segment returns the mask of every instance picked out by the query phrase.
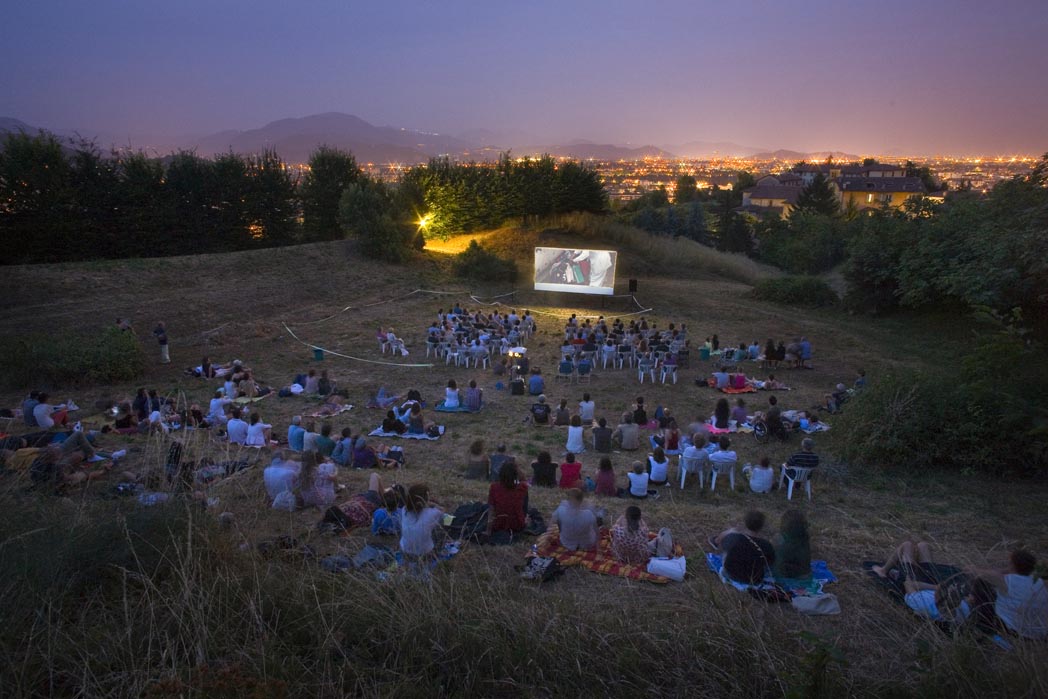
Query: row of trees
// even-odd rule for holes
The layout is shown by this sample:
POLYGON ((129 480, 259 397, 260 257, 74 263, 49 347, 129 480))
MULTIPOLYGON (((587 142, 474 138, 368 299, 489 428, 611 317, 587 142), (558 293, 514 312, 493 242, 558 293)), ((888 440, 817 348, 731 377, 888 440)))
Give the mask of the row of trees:
POLYGON ((0 144, 0 243, 5 248, 4 263, 50 262, 91 258, 111 258, 210 253, 338 239, 348 234, 359 236, 365 253, 396 261, 423 244, 418 221, 426 234, 442 236, 497 226, 509 219, 530 219, 577 211, 602 212, 608 200, 596 173, 574 162, 556 163, 550 158, 513 160, 504 155, 495 166, 454 164, 442 159, 409 170, 398 184, 388 185, 363 175, 352 154, 321 146, 312 155, 301 178, 273 151, 247 157, 231 153, 207 159, 185 151, 154 159, 140 152, 104 154, 89 141, 69 145, 48 134, 8 133, 0 144))

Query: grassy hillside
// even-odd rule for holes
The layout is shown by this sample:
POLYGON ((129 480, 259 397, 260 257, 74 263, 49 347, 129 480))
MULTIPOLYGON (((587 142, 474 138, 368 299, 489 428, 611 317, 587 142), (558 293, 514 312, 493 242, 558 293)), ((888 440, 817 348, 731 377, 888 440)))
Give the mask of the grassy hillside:
MULTIPOLYGON (((835 459, 833 431, 815 439, 824 461, 811 504, 794 497, 811 522, 814 556, 830 562, 843 612, 837 617, 803 617, 787 606, 768 605, 720 584, 703 566, 705 540, 756 507, 767 512, 772 533, 787 505, 784 494, 757 495, 719 483, 716 492, 670 487, 642 508, 649 526, 670 526, 689 559, 686 582, 659 587, 570 569, 559 581, 539 587, 516 577, 530 542, 507 547, 469 547, 437 571, 431 582, 378 583, 371 575, 330 576, 302 557, 251 553, 257 543, 288 534, 319 552, 355 554, 372 537, 358 530, 343 538, 316 533, 317 511, 278 514, 267 506, 259 465, 209 487, 212 507, 174 505, 150 510, 103 498, 112 478, 61 500, 38 498, 13 474, 0 479, 0 579, 10 615, 0 631, 0 685, 9 696, 635 696, 639 694, 742 696, 1042 696, 1048 694, 1043 649, 1020 644, 1009 654, 967 637, 949 638, 892 603, 861 574, 862 560, 883 558, 901 538, 929 539, 948 563, 995 564, 1016 541, 1043 555, 1048 551, 1048 521, 1039 512, 1044 486, 937 473, 885 474, 859 471, 835 459), (215 523, 223 510, 236 515, 228 528, 215 523)), ((281 387, 308 367, 329 369, 356 408, 330 422, 367 433, 383 416, 362 406, 380 386, 401 393, 416 387, 432 406, 449 378, 484 387, 486 407, 479 415, 437 415, 448 431, 438 442, 403 443, 409 465, 393 476, 403 483, 426 482, 445 508, 487 497, 487 484, 459 478, 469 443, 482 438, 490 451, 500 442, 527 464, 542 449, 561 454, 565 433, 522 424, 530 400, 496 391, 490 371, 447 367, 426 358, 422 337, 439 308, 474 305, 466 285, 448 277, 448 256, 432 251, 405 268, 359 259, 345 242, 222 255, 9 268, 1 280, 0 334, 65 333, 112 324, 117 317, 130 317, 154 358, 150 330, 157 319, 167 321, 173 363, 150 365, 141 383, 186 402, 206 404, 216 385, 181 374, 206 354, 215 361, 244 360, 262 382, 281 387), (407 359, 380 355, 374 336, 379 327, 394 327, 413 351, 407 359), (328 356, 322 363, 284 330, 284 322, 305 342, 386 366, 328 356)), ((509 302, 535 312, 541 330, 528 344, 533 364, 544 368, 549 399, 575 405, 586 390, 611 422, 640 395, 686 421, 711 414, 718 395, 692 383, 710 369, 695 359, 676 385, 640 385, 630 371, 597 371, 591 386, 564 385, 553 378, 563 319, 571 314, 614 317, 638 311, 631 300, 530 293, 530 248, 537 244, 600 245, 621 250, 620 282, 635 274, 649 321, 687 323, 693 343, 716 332, 724 343, 807 335, 815 345, 815 371, 777 372, 795 390, 778 394, 787 407, 807 408, 862 366, 872 381, 888 369, 946 360, 969 336, 953 318, 869 320, 834 311, 781 308, 749 298, 749 283, 769 273, 751 261, 597 220, 568 220, 545 232, 511 228, 484 236, 484 243, 522 264, 522 290, 509 302)), ((103 446, 129 449, 128 468, 144 479, 162 467, 167 438, 105 436, 103 446)), ((256 408, 282 434, 292 416, 312 411, 315 401, 268 398, 256 408)), ((90 414, 96 400, 132 395, 137 385, 90 386, 70 392, 96 427, 104 417, 90 414)), ((253 458, 197 432, 186 443, 188 458, 253 458)), ((797 444, 760 446, 749 435, 734 440, 742 464, 766 456, 779 463, 797 444)), ((532 489, 531 501, 547 518, 560 500, 559 492, 532 489)), ((342 470, 343 496, 366 489, 367 474, 342 470)), ((613 462, 620 481, 634 456, 615 453, 613 462)), ((601 500, 613 520, 629 502, 601 500)), ((13 407, 25 392, 8 391, 1 404, 13 407)), ((597 456, 581 455, 585 473, 594 473, 597 456)), ((492 284, 482 294, 508 293, 508 285, 492 284)), ((750 394, 747 401, 759 407, 767 394, 750 394)))

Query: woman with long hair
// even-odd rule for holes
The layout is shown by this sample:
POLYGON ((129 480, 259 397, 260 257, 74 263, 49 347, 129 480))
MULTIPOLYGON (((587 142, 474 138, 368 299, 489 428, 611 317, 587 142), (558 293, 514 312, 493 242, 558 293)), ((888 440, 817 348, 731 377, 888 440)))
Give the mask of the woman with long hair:
POLYGON ((616 521, 611 530, 611 550, 614 556, 621 562, 632 564, 646 564, 650 557, 648 526, 644 521, 639 507, 632 505, 627 507, 624 514, 616 521))
POLYGON ((806 579, 811 577, 811 564, 810 541, 808 523, 804 513, 796 509, 788 509, 783 513, 780 523, 780 531, 775 543, 775 557, 773 571, 777 578, 806 579))

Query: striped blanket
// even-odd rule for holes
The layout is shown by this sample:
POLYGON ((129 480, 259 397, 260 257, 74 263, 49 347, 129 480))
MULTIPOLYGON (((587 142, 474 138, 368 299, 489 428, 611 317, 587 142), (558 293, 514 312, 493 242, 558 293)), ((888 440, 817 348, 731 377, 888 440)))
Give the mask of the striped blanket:
MULTIPOLYGON (((566 567, 580 566, 596 573, 623 577, 633 580, 664 584, 670 582, 669 578, 648 573, 646 565, 628 564, 618 561, 611 552, 610 547, 611 540, 610 529, 601 528, 597 549, 589 551, 571 551, 560 545, 559 531, 556 525, 552 525, 537 541, 537 555, 547 557, 553 557, 566 567)), ((675 556, 684 555, 681 547, 675 544, 675 556)), ((651 538, 655 537, 655 532, 648 532, 651 538)))

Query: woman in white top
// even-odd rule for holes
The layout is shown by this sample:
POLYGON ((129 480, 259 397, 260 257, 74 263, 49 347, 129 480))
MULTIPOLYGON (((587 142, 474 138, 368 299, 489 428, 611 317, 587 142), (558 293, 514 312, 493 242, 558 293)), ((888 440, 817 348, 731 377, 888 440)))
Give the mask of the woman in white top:
POLYGON ((569 426, 566 447, 566 451, 576 454, 585 452, 582 420, 578 414, 571 417, 569 426))
POLYGON ((261 422, 259 414, 256 411, 250 414, 250 424, 248 428, 245 445, 250 446, 265 447, 269 445, 271 430, 272 425, 261 422))
POLYGON ((653 454, 648 456, 648 463, 649 483, 652 485, 665 485, 668 480, 668 473, 669 459, 665 454, 663 448, 660 446, 655 448, 653 454))
POLYGON ((414 484, 408 489, 405 506, 400 509, 401 525, 401 536, 399 544, 402 552, 412 557, 422 557, 432 554, 434 548, 433 531, 443 518, 443 512, 440 508, 431 506, 428 487, 423 484, 414 484))
POLYGON ((595 418, 595 403, 591 398, 589 393, 584 393, 582 401, 580 401, 578 405, 579 409, 579 416, 584 424, 592 424, 595 418))
POLYGON ((453 379, 448 381, 445 393, 444 406, 446 408, 458 408, 460 405, 460 397, 455 380, 453 379))
POLYGON ((629 491, 630 497, 641 499, 648 497, 650 495, 656 495, 658 491, 648 490, 649 478, 648 474, 643 465, 640 461, 635 461, 632 466, 632 470, 628 475, 630 486, 629 491))
POLYGON ((564 500, 554 512, 552 518, 554 523, 558 526, 561 545, 571 550, 589 550, 595 548, 598 540, 597 519, 592 509, 584 505, 585 494, 581 489, 573 488, 568 491, 568 499, 564 500))

